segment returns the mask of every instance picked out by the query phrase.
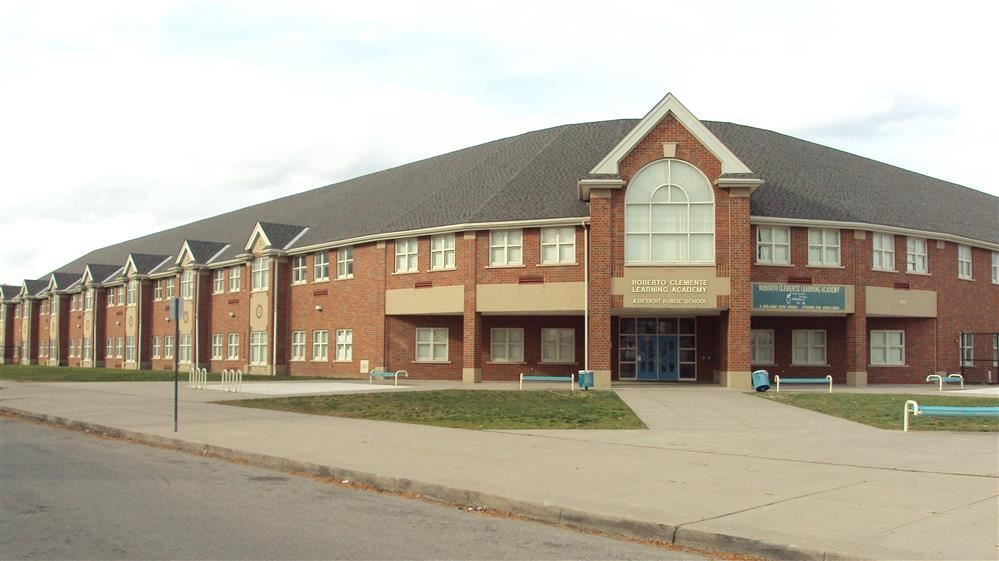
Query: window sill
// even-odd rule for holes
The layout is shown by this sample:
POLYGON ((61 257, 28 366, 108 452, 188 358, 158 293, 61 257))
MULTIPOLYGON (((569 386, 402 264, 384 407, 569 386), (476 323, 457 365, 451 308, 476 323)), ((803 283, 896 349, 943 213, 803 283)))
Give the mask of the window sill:
POLYGON ((453 271, 457 271, 459 269, 456 267, 444 267, 446 268, 430 269, 424 272, 430 273, 449 272, 453 271))
POLYGON ((260 288, 258 289, 251 289, 251 293, 260 293, 267 292, 270 290, 267 288, 260 288))
POLYGON ((792 367, 804 367, 825 368, 830 368, 830 364, 799 364, 793 363, 789 365, 792 367))
POLYGON ((973 282, 976 280, 972 277, 960 277, 959 275, 958 280, 973 282))
POLYGON ((554 361, 550 362, 546 361, 542 361, 538 364, 549 365, 574 365, 579 364, 575 361, 554 361))
POLYGON ((660 263, 648 262, 626 263, 623 265, 626 267, 715 267, 717 263, 713 262, 664 262, 660 263))
POLYGON ((306 281, 296 281, 291 283, 290 282, 290 286, 302 286, 308 284, 308 282, 306 281))
POLYGON ((415 364, 451 364, 451 361, 445 361, 423 360, 413 360, 414 365, 415 364))
POLYGON ((796 265, 789 263, 775 263, 755 262, 754 264, 755 266, 770 267, 793 267, 796 265))
POLYGON ((288 360, 291 362, 305 362, 305 359, 303 358, 292 358, 288 360))
POLYGON ((824 269, 844 269, 847 267, 840 265, 816 265, 808 264, 805 268, 824 269))
POLYGON ((353 362, 352 359, 340 359, 332 361, 335 363, 345 363, 349 364, 353 362))
POLYGON ((526 268, 526 264, 511 264, 509 265, 487 265, 484 269, 509 269, 522 268, 526 268))
POLYGON ((328 283, 329 281, 329 277, 325 277, 327 278, 322 278, 314 280, 311 284, 321 284, 328 283))
POLYGON ((910 271, 906 271, 906 274, 910 275, 925 276, 929 277, 931 274, 927 272, 910 271))
POLYGON ((518 362, 510 361, 487 361, 486 364, 489 365, 526 365, 527 363, 522 361, 518 362))
POLYGON ((580 263, 573 261, 575 262, 557 263, 542 263, 535 266, 539 268, 544 267, 549 267, 572 266, 576 266, 580 263))
POLYGON ((333 280, 338 281, 351 280, 355 277, 352 275, 345 275, 347 276, 337 277, 333 280))
POLYGON ((908 368, 911 366, 907 364, 869 364, 867 368, 908 368))
POLYGON ((899 273, 900 271, 893 269, 884 269, 872 268, 871 270, 872 272, 889 273, 899 273))
POLYGON ((418 270, 414 270, 412 271, 401 271, 393 272, 392 275, 406 275, 417 274, 421 272, 418 270))
POLYGON ((308 362, 317 363, 324 363, 329 361, 325 358, 318 358, 320 359, 315 358, 308 362))

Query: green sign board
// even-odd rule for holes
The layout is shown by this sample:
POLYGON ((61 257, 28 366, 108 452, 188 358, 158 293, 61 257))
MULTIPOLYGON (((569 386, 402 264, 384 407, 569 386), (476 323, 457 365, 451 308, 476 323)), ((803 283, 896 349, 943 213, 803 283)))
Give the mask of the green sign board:
POLYGON ((784 310, 805 311, 842 312, 847 311, 846 302, 846 287, 833 285, 813 285, 766 283, 752 283, 752 309, 762 311, 780 311, 784 310))

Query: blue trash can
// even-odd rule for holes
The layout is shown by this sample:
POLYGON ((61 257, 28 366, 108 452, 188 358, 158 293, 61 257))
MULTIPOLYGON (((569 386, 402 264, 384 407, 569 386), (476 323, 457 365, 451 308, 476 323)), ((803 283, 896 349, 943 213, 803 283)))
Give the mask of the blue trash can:
POLYGON ((757 370, 752 373, 752 385, 755 390, 759 392, 765 392, 770 388, 769 373, 765 370, 757 370))
POLYGON ((579 370, 578 373, 578 382, 581 389, 587 390, 593 387, 594 381, 594 371, 579 370))

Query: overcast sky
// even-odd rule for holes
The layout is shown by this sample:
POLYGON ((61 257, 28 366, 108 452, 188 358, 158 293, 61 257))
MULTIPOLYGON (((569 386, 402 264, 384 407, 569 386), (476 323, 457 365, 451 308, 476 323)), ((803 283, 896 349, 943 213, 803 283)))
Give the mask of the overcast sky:
POLYGON ((735 122, 783 132, 999 195, 997 80, 996 2, 831 2, 540 2, 278 2, 54 2, 0 1, 0 171, 4 183, 0 203, 0 282, 12 284, 38 277, 91 250, 179 224, 429 156, 510 135, 567 123, 641 117, 670 90, 701 119, 735 122))

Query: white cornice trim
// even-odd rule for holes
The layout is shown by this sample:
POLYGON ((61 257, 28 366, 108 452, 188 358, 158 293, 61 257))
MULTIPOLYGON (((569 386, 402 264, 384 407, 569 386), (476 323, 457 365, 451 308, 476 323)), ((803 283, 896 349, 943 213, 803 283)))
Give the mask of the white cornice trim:
POLYGON ((592 189, 620 189, 624 187, 626 182, 620 179, 609 179, 585 179, 579 180, 577 186, 579 199, 585 202, 589 200, 592 189))
POLYGON ((294 245, 301 237, 305 235, 305 233, 309 231, 310 227, 304 227, 300 232, 281 249, 286 250, 294 245))
POLYGON ((245 246, 243 250, 248 252, 252 250, 252 247, 255 241, 256 237, 261 237, 264 241, 266 246, 270 246, 272 245, 259 222, 257 222, 251 233, 245 246))
POLYGON ((721 162, 722 173, 752 173, 749 167, 744 163, 709 130, 670 92, 589 172, 593 174, 618 174, 620 161, 638 145, 657 124, 669 114, 673 114, 676 119, 721 162))
POLYGON ((793 218, 750 216, 750 223, 760 225, 778 225, 820 227, 850 229, 904 235, 938 240, 949 241, 999 252, 999 244, 946 233, 929 231, 903 227, 867 223, 793 218))

